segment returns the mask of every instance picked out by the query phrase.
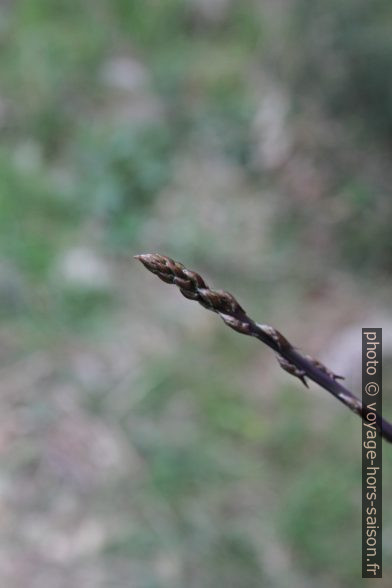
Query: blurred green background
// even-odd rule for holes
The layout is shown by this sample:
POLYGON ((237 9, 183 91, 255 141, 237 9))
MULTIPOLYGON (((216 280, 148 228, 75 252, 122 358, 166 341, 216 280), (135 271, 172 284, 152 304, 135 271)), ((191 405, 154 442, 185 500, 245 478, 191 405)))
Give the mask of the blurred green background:
MULTIPOLYGON (((314 384, 308 389, 280 370, 270 350, 227 329, 220 320, 146 272, 131 256, 154 251, 168 255, 199 271, 212 286, 231 291, 254 319, 277 326, 293 342, 345 376, 348 387, 360 394, 361 326, 381 326, 384 330, 384 412, 391 417, 392 347, 391 281, 392 5, 385 0, 143 0, 17 0, 0 4, 0 313, 0 449, 1 585, 5 588, 216 588, 355 587, 361 580, 361 433, 360 420, 314 384)), ((384 578, 378 585, 392 585, 392 447, 384 443, 384 578)))

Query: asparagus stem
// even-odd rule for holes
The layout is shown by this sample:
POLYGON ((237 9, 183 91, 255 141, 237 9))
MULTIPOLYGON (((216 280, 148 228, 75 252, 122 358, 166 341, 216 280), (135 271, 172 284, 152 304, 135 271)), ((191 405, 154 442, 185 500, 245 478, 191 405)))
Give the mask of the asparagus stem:
MULTIPOLYGON (((200 275, 193 271, 187 269, 180 263, 175 261, 168 257, 157 254, 144 254, 135 256, 146 268, 167 283, 175 284, 186 298, 196 301, 207 309, 217 313, 228 326, 240 333, 257 338, 268 346, 275 352, 280 365, 285 370, 299 379, 308 387, 307 378, 314 381, 358 415, 365 420, 369 410, 362 404, 361 400, 339 382, 343 377, 334 373, 325 366, 321 362, 299 352, 279 331, 268 325, 257 323, 251 319, 233 296, 225 291, 211 289, 200 275)), ((387 441, 392 442, 392 424, 387 421, 377 414, 375 423, 380 433, 387 441)))

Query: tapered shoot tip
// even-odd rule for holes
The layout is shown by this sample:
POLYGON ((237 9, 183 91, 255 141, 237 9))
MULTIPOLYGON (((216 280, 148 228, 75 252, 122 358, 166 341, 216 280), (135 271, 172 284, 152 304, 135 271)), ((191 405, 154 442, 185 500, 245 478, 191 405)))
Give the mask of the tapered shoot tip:
POLYGON ((142 262, 143 263, 150 261, 155 257, 154 254, 138 254, 133 256, 136 259, 142 262))
POLYGON ((145 254, 141 254, 134 256, 137 259, 150 271, 154 273, 158 273, 162 271, 166 266, 167 258, 158 254, 152 254, 149 253, 145 254))

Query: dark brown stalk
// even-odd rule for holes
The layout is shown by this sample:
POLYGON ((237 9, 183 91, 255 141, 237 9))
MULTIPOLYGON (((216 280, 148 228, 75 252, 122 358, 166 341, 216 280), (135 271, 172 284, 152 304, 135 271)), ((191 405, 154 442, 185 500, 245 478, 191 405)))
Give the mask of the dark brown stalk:
MULTIPOLYGON (((282 368, 300 379, 308 387, 307 378, 311 379, 334 396, 364 420, 369 411, 363 406, 361 401, 338 381, 343 376, 336 375, 320 362, 307 355, 301 353, 278 331, 270 326, 254 322, 231 294, 221 290, 214 290, 209 287, 200 275, 187 269, 180 263, 174 261, 168 257, 156 254, 145 254, 134 256, 150 271, 166 282, 178 286, 182 294, 187 298, 196 301, 209 310, 217 313, 228 326, 240 333, 255 337, 273 349, 282 368)), ((376 420, 376 426, 383 437, 392 443, 392 424, 386 421, 377 413, 376 420)))

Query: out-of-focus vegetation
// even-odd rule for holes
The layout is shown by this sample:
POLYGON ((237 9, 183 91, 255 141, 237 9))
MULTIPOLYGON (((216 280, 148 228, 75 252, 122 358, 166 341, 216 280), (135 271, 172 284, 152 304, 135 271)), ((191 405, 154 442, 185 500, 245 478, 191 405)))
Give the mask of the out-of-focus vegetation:
MULTIPOLYGON (((156 249, 200 271, 215 286, 231 290, 256 320, 273 323, 306 351, 325 357, 358 393, 360 329, 365 323, 385 327, 385 414, 392 414, 388 398, 391 318, 388 308, 392 257, 390 187, 392 14, 388 2, 191 0, 19 1, 0 4, 0 123, 3 139, 0 151, 0 360, 1 364, 0 445, 3 466, 0 481, 1 545, 0 582, 8 588, 28 587, 208 588, 222 585, 235 588, 301 586, 356 587, 361 568, 360 422, 313 385, 309 392, 279 370, 270 351, 226 329, 216 318, 155 280, 132 261, 132 254, 156 249)), ((384 445, 384 557, 386 582, 392 571, 390 447, 384 445)))
POLYGON ((294 7, 290 38, 295 50, 288 53, 288 59, 282 59, 282 69, 290 80, 298 109, 304 113, 316 106, 338 125, 334 130, 337 136, 329 139, 323 150, 313 155, 319 159, 324 156, 326 160, 321 165, 327 168, 332 182, 327 195, 337 213, 333 214, 331 232, 338 246, 337 253, 341 259, 355 268, 388 270, 392 262, 392 252, 389 228, 392 218, 389 187, 390 179, 388 157, 390 153, 392 134, 392 82, 386 73, 392 50, 392 6, 384 0, 370 4, 362 0, 315 2, 308 0, 299 0, 294 7))

